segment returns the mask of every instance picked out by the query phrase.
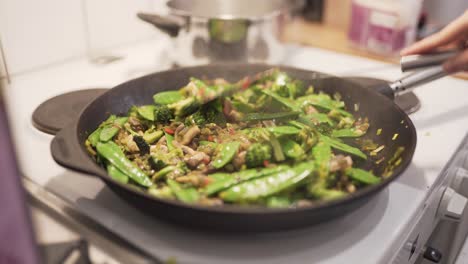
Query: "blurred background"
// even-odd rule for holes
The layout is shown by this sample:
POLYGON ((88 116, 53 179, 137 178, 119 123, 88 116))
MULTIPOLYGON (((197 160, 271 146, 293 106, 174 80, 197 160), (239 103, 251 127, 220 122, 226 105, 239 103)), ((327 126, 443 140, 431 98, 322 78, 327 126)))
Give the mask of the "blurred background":
MULTIPOLYGON (((141 21, 136 16, 137 12, 160 13, 167 12, 166 0, 73 0, 68 1, 50 0, 37 1, 15 0, 0 0, 0 35, 2 60, 0 72, 3 78, 8 70, 9 75, 16 75, 76 58, 86 56, 94 60, 110 61, 117 58, 107 53, 110 49, 132 44, 150 39, 159 39, 166 42, 168 37, 150 25, 141 21)), ((462 13, 468 5, 465 0, 438 1, 434 0, 382 0, 378 1, 362 0, 307 0, 305 6, 292 24, 288 24, 283 36, 284 41, 308 45, 385 60, 394 60, 396 52, 416 38, 432 33, 462 13)))

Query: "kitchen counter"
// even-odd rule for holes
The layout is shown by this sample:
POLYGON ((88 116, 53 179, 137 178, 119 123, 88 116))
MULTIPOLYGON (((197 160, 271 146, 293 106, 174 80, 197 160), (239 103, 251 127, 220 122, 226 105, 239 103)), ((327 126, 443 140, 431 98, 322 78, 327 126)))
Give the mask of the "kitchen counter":
MULTIPOLYGON (((399 64, 400 57, 399 54, 389 55, 383 55, 370 52, 356 46, 348 40, 346 27, 336 25, 308 22, 302 19, 295 19, 287 28, 282 37, 284 41, 312 47, 324 49, 349 55, 357 56, 388 63, 395 64, 399 64)), ((455 77, 468 80, 468 73, 460 73, 455 75, 455 77)))

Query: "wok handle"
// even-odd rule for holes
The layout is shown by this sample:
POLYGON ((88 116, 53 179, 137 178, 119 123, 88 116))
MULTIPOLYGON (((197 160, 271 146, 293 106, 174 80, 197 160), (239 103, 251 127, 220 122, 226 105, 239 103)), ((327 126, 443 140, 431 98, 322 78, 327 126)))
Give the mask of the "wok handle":
POLYGON ((76 126, 74 122, 73 125, 66 127, 59 131, 53 139, 51 143, 51 153, 54 160, 60 165, 75 171, 86 173, 88 175, 99 175, 103 174, 104 170, 97 165, 87 154, 79 142, 76 133, 74 133, 76 126))
POLYGON ((433 67, 420 71, 415 72, 405 76, 389 85, 394 94, 394 96, 398 96, 409 92, 422 85, 427 83, 438 79, 443 77, 447 75, 442 66, 441 65, 433 67))
POLYGON ((137 17, 144 21, 149 23, 156 27, 167 34, 172 37, 177 37, 178 34, 181 28, 185 25, 185 20, 180 17, 173 16, 169 15, 161 15, 155 14, 143 13, 139 12, 141 13, 137 13, 137 17))

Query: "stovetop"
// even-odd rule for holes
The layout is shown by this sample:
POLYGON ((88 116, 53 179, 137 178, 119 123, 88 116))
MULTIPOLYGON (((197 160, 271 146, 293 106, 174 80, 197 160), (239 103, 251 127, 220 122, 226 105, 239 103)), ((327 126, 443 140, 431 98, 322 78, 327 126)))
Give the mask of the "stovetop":
MULTIPOLYGON (((182 228, 145 216, 112 193, 100 180, 91 176, 69 171, 56 164, 50 154, 49 147, 52 137, 38 130, 32 125, 31 118, 34 109, 47 99, 59 94, 89 87, 111 87, 136 75, 160 69, 157 63, 149 64, 148 57, 156 58, 154 43, 147 43, 124 50, 120 50, 120 54, 127 54, 125 59, 106 66, 91 65, 84 59, 20 76, 13 76, 11 85, 5 90, 5 96, 21 169, 25 176, 75 206, 78 210, 150 254, 162 259, 174 257, 181 263, 329 263, 386 263, 396 254, 395 250, 404 242, 413 217, 420 211, 431 187, 468 129, 468 89, 466 81, 449 78, 443 78, 415 91, 422 104, 421 109, 410 116, 416 127, 418 135, 418 143, 412 163, 401 177, 363 207, 342 218, 305 229, 278 233, 239 235, 201 232, 182 228)), ((285 64, 343 76, 366 76, 391 80, 400 77, 398 66, 391 65, 317 49, 292 46, 285 64)))

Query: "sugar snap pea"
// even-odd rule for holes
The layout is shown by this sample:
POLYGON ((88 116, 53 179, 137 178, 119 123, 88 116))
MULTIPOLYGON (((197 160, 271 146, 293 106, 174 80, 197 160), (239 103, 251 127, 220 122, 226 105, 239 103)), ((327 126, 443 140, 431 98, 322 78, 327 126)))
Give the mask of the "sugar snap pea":
POLYGON ((266 129, 269 131, 278 135, 293 135, 298 134, 301 130, 293 126, 274 126, 272 127, 267 127, 266 129))
POLYGON ((168 105, 179 101, 185 98, 184 97, 179 91, 164 91, 158 93, 153 96, 153 100, 155 104, 166 105, 168 105))
POLYGON ((269 196, 280 192, 286 189, 296 185, 308 177, 314 170, 314 162, 305 162, 288 169, 259 178, 248 181, 235 185, 220 193, 220 197, 225 201, 231 202, 250 201, 254 201, 260 198, 269 196))
POLYGON ((149 177, 138 167, 129 160, 128 160, 123 152, 117 144, 112 141, 104 142, 98 142, 96 146, 97 153, 131 179, 142 186, 147 187, 151 186, 153 184, 149 177))
POLYGON ((223 167, 227 164, 233 159, 237 152, 241 143, 234 141, 232 142, 224 143, 220 145, 220 150, 213 160, 212 165, 217 169, 219 169, 223 167))
POLYGON ((268 175, 282 171, 288 168, 288 167, 284 165, 280 165, 275 167, 269 168, 264 168, 259 170, 257 169, 251 169, 238 172, 232 174, 224 173, 218 173, 210 175, 210 177, 214 178, 216 181, 208 185, 204 191, 205 194, 209 196, 223 190, 228 188, 236 184, 250 180, 268 175))
POLYGON ((99 135, 99 140, 103 142, 106 142, 112 139, 119 131, 123 125, 127 122, 128 118, 126 117, 118 117, 111 123, 103 127, 99 135))
POLYGON ((183 188, 179 183, 171 179, 168 179, 167 182, 168 186, 169 186, 176 197, 179 200, 183 202, 190 203, 194 203, 198 201, 199 199, 199 194, 197 190, 195 188, 191 187, 187 188, 183 188))

